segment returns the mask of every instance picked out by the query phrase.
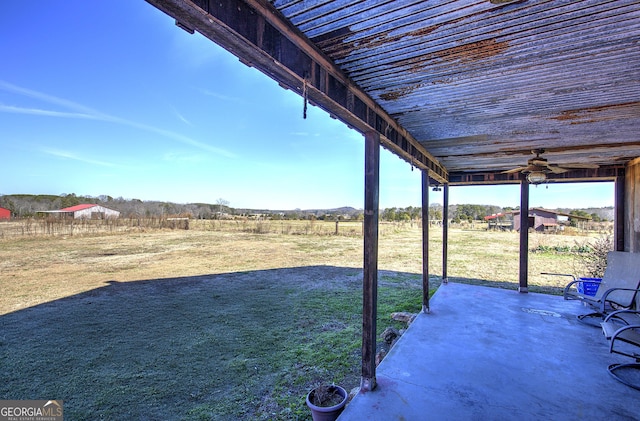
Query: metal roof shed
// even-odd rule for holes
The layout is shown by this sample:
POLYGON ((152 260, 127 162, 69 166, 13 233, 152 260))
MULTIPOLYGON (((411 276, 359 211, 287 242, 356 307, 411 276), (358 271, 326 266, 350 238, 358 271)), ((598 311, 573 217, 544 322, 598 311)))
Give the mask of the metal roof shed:
POLYGON ((118 218, 121 212, 95 204, 81 204, 75 206, 64 208, 56 212, 72 215, 73 219, 105 219, 118 218))

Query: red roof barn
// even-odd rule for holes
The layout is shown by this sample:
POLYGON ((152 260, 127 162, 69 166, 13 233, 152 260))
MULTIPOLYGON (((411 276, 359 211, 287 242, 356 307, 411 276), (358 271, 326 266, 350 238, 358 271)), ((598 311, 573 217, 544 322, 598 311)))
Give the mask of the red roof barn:
MULTIPOLYGON (((559 230, 562 225, 569 225, 569 220, 572 219, 583 221, 587 221, 591 219, 590 217, 586 217, 559 212, 541 208, 531 208, 528 215, 529 223, 529 228, 532 228, 538 231, 559 230)), ((519 230, 520 222, 520 211, 518 210, 513 211, 513 225, 516 230, 519 230)))
POLYGON ((0 207, 0 220, 7 220, 11 218, 11 211, 8 209, 0 207))
POLYGON ((38 213, 57 215, 58 217, 78 219, 114 219, 119 217, 120 213, 119 211, 114 210, 95 204, 81 204, 75 206, 64 208, 59 210, 47 211, 43 211, 38 213))
POLYGON ((120 213, 120 212, 94 204, 81 204, 78 205, 61 209, 59 212, 69 215, 72 215, 74 219, 103 219, 118 218, 120 213))

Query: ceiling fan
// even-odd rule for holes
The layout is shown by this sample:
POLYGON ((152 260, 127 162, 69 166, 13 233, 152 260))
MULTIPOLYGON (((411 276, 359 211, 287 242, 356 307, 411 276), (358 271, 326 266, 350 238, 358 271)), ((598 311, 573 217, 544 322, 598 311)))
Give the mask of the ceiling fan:
POLYGON ((550 164, 546 158, 540 157, 545 151, 543 148, 530 151, 537 156, 527 161, 527 166, 519 167, 502 172, 505 173, 512 173, 521 172, 527 174, 527 180, 533 184, 539 184, 545 181, 547 177, 546 175, 550 173, 558 174, 567 172, 573 169, 595 169, 600 167, 596 164, 568 164, 558 165, 550 164))

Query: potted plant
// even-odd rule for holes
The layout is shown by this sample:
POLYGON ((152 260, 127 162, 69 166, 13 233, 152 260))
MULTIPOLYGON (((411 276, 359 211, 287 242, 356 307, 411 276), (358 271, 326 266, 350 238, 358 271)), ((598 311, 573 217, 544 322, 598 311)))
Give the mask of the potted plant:
POLYGON ((312 417, 314 421, 331 421, 336 420, 346 405, 348 395, 345 389, 334 384, 329 385, 323 384, 314 388, 307 394, 306 403, 312 413, 312 417))

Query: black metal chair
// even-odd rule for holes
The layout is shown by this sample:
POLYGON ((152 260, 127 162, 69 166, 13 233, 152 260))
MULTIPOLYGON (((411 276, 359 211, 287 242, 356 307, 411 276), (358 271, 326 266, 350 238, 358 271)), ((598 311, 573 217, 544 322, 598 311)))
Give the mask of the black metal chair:
POLYGON ((622 383, 635 389, 640 390, 640 372, 634 372, 629 370, 640 370, 640 311, 636 310, 621 310, 610 313, 601 324, 605 336, 609 341, 610 345, 609 349, 610 353, 614 353, 630 357, 636 360, 632 363, 627 363, 621 364, 619 363, 608 365, 608 371, 614 378, 622 383))

